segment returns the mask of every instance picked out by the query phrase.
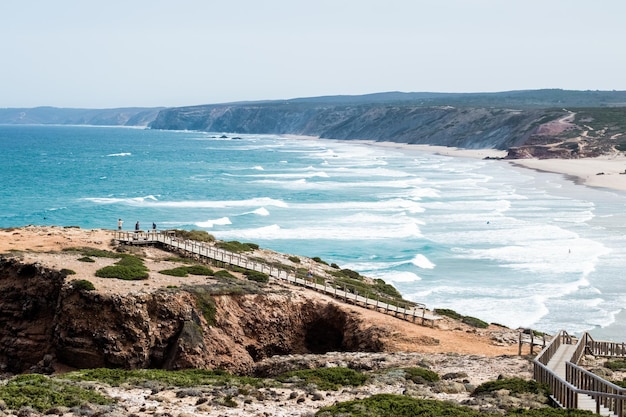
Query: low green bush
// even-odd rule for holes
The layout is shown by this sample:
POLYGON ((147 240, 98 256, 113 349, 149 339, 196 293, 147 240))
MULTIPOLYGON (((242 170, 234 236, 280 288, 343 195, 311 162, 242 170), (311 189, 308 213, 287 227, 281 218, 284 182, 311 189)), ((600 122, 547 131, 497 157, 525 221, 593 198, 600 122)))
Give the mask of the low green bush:
POLYGON ((473 327, 482 328, 486 328, 490 325, 488 323, 484 321, 474 317, 468 316, 464 316, 461 321, 464 323, 473 327))
POLYGON ((179 267, 171 269, 167 269, 159 271, 160 274, 178 277, 187 277, 188 275, 186 267, 179 267))
POLYGON ((66 269, 64 268, 60 270, 60 274, 61 273, 67 276, 68 275, 75 275, 76 273, 76 272, 70 269, 66 269))
MULTIPOLYGON (((489 415, 472 409, 468 407, 459 405, 446 401, 419 399, 407 396, 394 394, 378 394, 366 398, 344 402, 322 408, 314 416, 319 417, 414 417, 418 416, 431 417, 478 417, 489 415)), ((590 417, 594 415, 591 411, 583 410, 546 408, 536 409, 513 409, 504 416, 529 417, 590 417)))
POLYGON ((434 310, 436 314, 449 317, 454 319, 461 320, 464 316, 451 309, 442 309, 438 308, 434 310))
POLYGON ((86 389, 58 379, 36 374, 24 374, 12 378, 4 385, 0 385, 0 397, 9 409, 17 410, 23 407, 30 407, 40 412, 46 411, 54 407, 75 407, 86 403, 99 404, 103 405, 108 404, 113 404, 114 400, 99 393, 92 389, 86 389))
POLYGON ((140 386, 149 381, 156 381, 168 386, 185 387, 192 387, 206 385, 225 386, 242 386, 247 385, 258 387, 269 385, 277 385, 261 379, 242 376, 235 376, 221 370, 190 369, 170 371, 159 369, 150 369, 128 370, 108 368, 95 368, 75 371, 64 374, 62 378, 74 381, 98 381, 113 386, 119 386, 124 384, 140 386))
POLYGON ((81 262, 91 263, 95 263, 95 260, 92 258, 87 256, 83 256, 83 257, 76 259, 81 262))
POLYGON ((81 280, 76 280, 72 281, 71 285, 73 289, 77 290, 81 290, 90 291, 95 290, 95 287, 92 282, 83 279, 81 280))
POLYGON ((343 386, 358 386, 363 385, 368 378, 367 376, 352 369, 343 367, 333 367, 331 368, 325 368, 309 369, 293 371, 280 375, 277 379, 282 382, 291 382, 295 380, 300 382, 305 385, 314 384, 321 390, 336 390, 343 386))
POLYGON ((269 276, 266 274, 261 272, 249 270, 249 271, 244 272, 244 274, 249 280, 262 283, 266 283, 269 282, 269 276))
POLYGON ((379 394, 356 400, 348 401, 322 408, 314 415, 318 417, 413 417, 417 416, 436 417, 443 416, 466 417, 479 417, 484 415, 468 407, 456 405, 449 402, 433 400, 428 400, 413 398, 408 396, 392 394, 379 394))
POLYGON ((404 368, 405 375, 406 379, 413 381, 415 383, 424 384, 436 382, 440 380, 439 375, 435 372, 428 369, 423 368, 419 367, 412 367, 408 368, 404 368))
POLYGON ((316 262, 324 265, 328 265, 328 263, 324 261, 319 257, 315 257, 311 258, 311 259, 316 262))
POLYGON ((214 242, 215 240, 214 236, 205 231, 197 230, 189 230, 191 231, 175 229, 177 230, 173 230, 175 236, 182 239, 188 240, 192 240, 202 242, 214 242))
POLYGON ((620 359, 616 360, 610 360, 604 363, 605 367, 615 371, 620 370, 626 370, 626 360, 620 359))
POLYGON ((114 265, 107 266, 96 271, 96 276, 103 278, 116 278, 126 280, 141 280, 149 278, 148 272, 148 268, 144 265, 143 260, 134 256, 124 254, 116 264, 114 265))
MULTIPOLYGON (((253 251, 255 248, 252 247, 253 244, 243 243, 236 241, 224 241, 216 243, 216 247, 223 249, 223 250, 235 253, 240 253, 253 251)), ((258 249, 258 245, 253 245, 257 246, 258 249)))
POLYGON ((497 391, 504 389, 508 390, 512 394, 520 394, 524 393, 539 394, 547 394, 549 390, 548 386, 544 384, 540 384, 533 380, 525 380, 521 378, 505 378, 486 382, 480 385, 473 391, 472 395, 475 396, 485 395, 497 391))
POLYGON ((296 263, 300 263, 301 261, 299 257, 295 256, 289 256, 289 258, 288 258, 291 262, 296 263))
POLYGON ((212 275, 216 278, 236 278, 236 277, 226 270, 220 270, 218 271, 217 271, 212 275))
POLYGON ((186 267, 187 274, 196 275, 212 276, 215 272, 213 270, 205 266, 201 265, 194 265, 186 267))

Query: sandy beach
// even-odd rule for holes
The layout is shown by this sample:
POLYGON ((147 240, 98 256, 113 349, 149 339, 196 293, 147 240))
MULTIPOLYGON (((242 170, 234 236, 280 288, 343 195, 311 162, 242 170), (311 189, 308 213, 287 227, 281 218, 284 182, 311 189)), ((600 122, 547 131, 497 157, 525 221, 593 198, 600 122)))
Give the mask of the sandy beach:
MULTIPOLYGON (((606 188, 621 191, 626 191, 626 154, 616 154, 593 158, 571 159, 525 159, 503 160, 502 161, 513 165, 543 172, 561 174, 578 184, 594 187, 606 188)), ((360 140, 352 140, 348 142, 389 148, 417 150, 430 153, 455 157, 484 159, 489 158, 498 159, 507 156, 507 151, 494 149, 464 149, 452 147, 429 145, 409 144, 384 141, 360 140)), ((316 140, 320 137, 296 135, 282 135, 286 138, 316 140)))
MULTIPOLYGON (((549 172, 563 175, 567 178, 579 184, 594 187, 606 188, 621 191, 626 191, 626 155, 621 154, 603 156, 595 158, 571 159, 526 159, 504 160, 502 161, 517 166, 544 172, 549 172)), ((482 159, 487 158, 503 158, 507 155, 507 151, 492 149, 464 149, 441 146, 405 144, 390 142, 359 141, 366 144, 402 149, 413 149, 447 156, 482 159)))

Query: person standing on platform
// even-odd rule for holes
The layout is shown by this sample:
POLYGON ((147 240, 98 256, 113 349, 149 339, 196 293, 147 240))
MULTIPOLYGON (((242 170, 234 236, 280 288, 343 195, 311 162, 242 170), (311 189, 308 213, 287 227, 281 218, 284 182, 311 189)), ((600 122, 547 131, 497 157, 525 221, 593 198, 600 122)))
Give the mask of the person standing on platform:
POLYGON ((117 224, 119 232, 120 231, 122 230, 123 220, 120 218, 119 217, 117 224))
POLYGON ((135 232, 138 232, 140 229, 139 221, 137 221, 135 225, 135 232))

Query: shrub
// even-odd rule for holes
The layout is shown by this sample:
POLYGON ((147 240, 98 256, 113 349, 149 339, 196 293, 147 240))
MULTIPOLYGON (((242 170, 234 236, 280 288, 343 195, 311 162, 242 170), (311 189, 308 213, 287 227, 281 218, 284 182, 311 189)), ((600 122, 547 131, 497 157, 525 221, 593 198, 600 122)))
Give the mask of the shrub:
POLYGON ((605 362, 604 366, 610 369, 615 371, 620 370, 625 370, 626 368, 626 360, 621 359, 619 360, 612 360, 605 362))
POLYGON ((119 386, 124 384, 145 386, 147 381, 151 381, 160 382, 167 386, 186 387, 195 387, 203 385, 232 386, 248 385, 258 387, 262 386, 266 383, 264 380, 255 378, 234 376, 222 370, 188 369, 182 370, 170 371, 159 369, 148 369, 128 370, 109 368, 97 368, 93 369, 86 369, 70 372, 63 375, 63 378, 73 381, 98 381, 113 386, 119 386))
POLYGON ((296 263, 300 263, 301 261, 299 257, 295 256, 289 256, 288 258, 291 262, 296 263))
POLYGON ((473 327, 482 328, 486 328, 490 325, 488 323, 484 321, 474 317, 468 316, 464 316, 461 321, 464 323, 473 327))
POLYGON ((319 257, 315 257, 311 258, 311 259, 316 262, 324 265, 328 265, 328 263, 324 261, 319 257))
POLYGON ((110 404, 115 403, 113 399, 106 397, 94 390, 82 388, 78 386, 57 379, 35 374, 27 374, 17 376, 9 380, 5 385, 0 385, 0 400, 3 400, 10 409, 16 410, 22 407, 31 407, 39 412, 43 412, 54 407, 72 407, 79 406, 85 403, 103 404, 110 404))
POLYGON ((269 276, 266 274, 261 272, 255 271, 249 270, 251 271, 246 271, 244 274, 249 280, 262 283, 266 283, 269 282, 269 276))
POLYGON ((205 266, 201 265, 194 265, 186 267, 187 274, 188 273, 194 275, 200 275, 211 276, 215 273, 214 272, 213 270, 205 266))
POLYGON ((305 385, 310 384, 315 384, 321 390, 336 390, 341 386, 359 386, 364 384, 367 379, 367 376, 352 369, 343 367, 334 367, 330 368, 325 368, 309 369, 293 371, 280 375, 277 379, 284 382, 292 380, 295 378, 301 380, 305 385))
POLYGON ((520 394, 524 393, 539 394, 548 394, 548 389, 547 385, 541 384, 533 380, 526 380, 519 378, 505 378, 486 382, 480 385, 473 391, 472 396, 478 396, 487 394, 504 389, 509 390, 511 394, 520 394))
POLYGON ((392 285, 387 283, 381 279, 374 279, 374 289, 379 292, 390 296, 394 298, 402 299, 402 294, 392 285))
POLYGON ((455 311, 450 309, 440 309, 438 308, 434 310, 435 313, 440 315, 449 317, 455 319, 460 320, 464 317, 463 316, 455 311))
POLYGON ((60 274, 61 273, 67 276, 68 275, 75 275, 76 273, 76 272, 70 269, 66 269, 64 268, 60 270, 60 274))
POLYGON ((217 242, 216 245, 217 247, 230 252, 236 253, 249 252, 258 249, 258 245, 250 243, 242 243, 238 241, 229 241, 225 242, 217 242))
POLYGON ((76 280, 72 281, 71 285, 73 289, 77 290, 82 291, 82 290, 89 291, 95 290, 95 287, 92 282, 82 279, 84 280, 76 280))
POLYGON ((182 239, 188 240, 192 240, 202 242, 214 242, 215 240, 214 236, 205 231, 197 230, 189 230, 191 231, 175 229, 177 230, 173 230, 175 236, 182 239))
POLYGON ((435 382, 439 381, 440 377, 436 372, 424 368, 416 367, 402 369, 404 370, 406 379, 413 381, 414 383, 423 384, 435 382))
POLYGON ((90 257, 86 256, 83 256, 83 257, 76 259, 81 262, 91 263, 95 263, 95 260, 90 257))
POLYGON ((179 277, 184 277, 188 276, 188 275, 186 267, 178 267, 176 268, 163 270, 159 271, 160 274, 179 277))
POLYGON ((418 399, 402 395, 390 394, 378 394, 361 399, 343 402, 320 409, 315 415, 321 417, 369 417, 373 416, 380 417, 402 417, 425 416, 479 417, 483 415, 479 412, 464 406, 455 405, 450 402, 431 400, 418 399))
POLYGON ((220 270, 216 272, 215 272, 213 276, 216 278, 236 278, 236 277, 226 270, 220 270))
POLYGON ((126 280, 140 280, 148 278, 148 268, 146 267, 141 259, 130 255, 121 255, 120 259, 116 264, 102 268, 96 271, 96 276, 103 278, 116 278, 126 280))

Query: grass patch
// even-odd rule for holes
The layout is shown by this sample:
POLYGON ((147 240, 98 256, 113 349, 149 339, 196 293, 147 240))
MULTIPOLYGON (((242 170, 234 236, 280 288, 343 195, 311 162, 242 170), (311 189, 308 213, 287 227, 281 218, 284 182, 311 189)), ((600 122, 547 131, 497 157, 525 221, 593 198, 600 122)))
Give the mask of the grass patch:
POLYGON ((114 265, 107 266, 96 271, 96 276, 103 278, 116 278, 124 280, 142 280, 148 278, 148 269, 140 258, 131 255, 119 254, 120 260, 114 265))
POLYGON ((368 378, 367 376, 352 369, 343 367, 326 368, 309 369, 293 371, 280 375, 277 379, 282 382, 296 382, 304 385, 315 384, 321 390, 337 390, 342 386, 358 386, 363 385, 368 378))
POLYGON ((191 369, 171 371, 156 369, 124 370, 119 369, 98 368, 75 371, 65 374, 62 378, 74 381, 97 381, 113 386, 119 386, 123 384, 138 386, 144 386, 146 382, 155 381, 167 386, 183 387, 192 387, 205 385, 224 386, 238 386, 249 385, 256 387, 271 385, 271 382, 263 379, 241 376, 234 376, 224 371, 218 370, 191 369))
POLYGON ((4 401, 8 408, 16 410, 22 407, 31 407, 39 412, 43 412, 54 407, 73 407, 88 403, 105 405, 114 403, 113 399, 104 396, 93 390, 86 389, 76 385, 68 383, 58 379, 36 374, 26 374, 17 376, 9 380, 5 385, 0 385, 0 399, 4 401))

